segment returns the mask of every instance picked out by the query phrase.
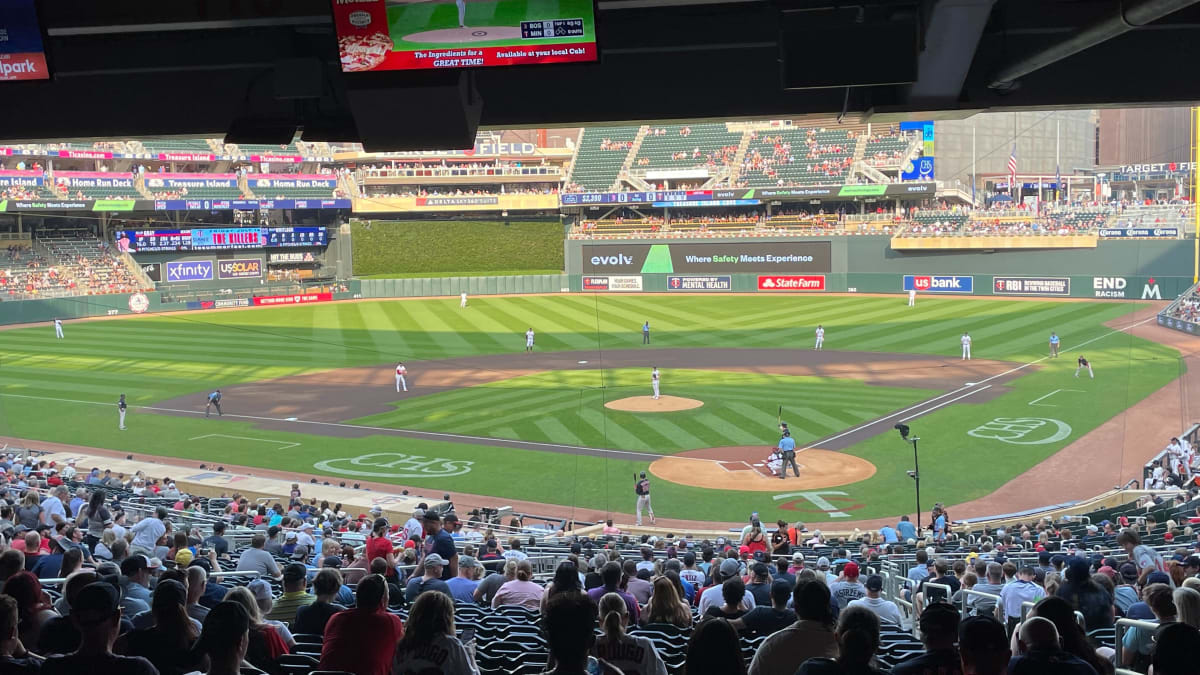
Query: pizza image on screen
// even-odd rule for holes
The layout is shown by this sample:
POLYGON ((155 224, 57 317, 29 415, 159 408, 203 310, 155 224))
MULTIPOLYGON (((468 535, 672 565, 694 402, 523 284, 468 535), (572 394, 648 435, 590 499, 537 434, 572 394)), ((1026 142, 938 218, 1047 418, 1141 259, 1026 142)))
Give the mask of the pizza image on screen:
POLYGON ((595 61, 597 57, 593 0, 332 0, 343 72, 424 69, 454 69, 510 65, 595 61))

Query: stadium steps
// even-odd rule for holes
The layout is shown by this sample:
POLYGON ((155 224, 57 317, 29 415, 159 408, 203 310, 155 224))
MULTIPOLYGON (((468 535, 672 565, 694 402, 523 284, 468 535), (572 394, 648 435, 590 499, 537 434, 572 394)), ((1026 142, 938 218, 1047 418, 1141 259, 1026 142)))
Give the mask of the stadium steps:
POLYGON ((859 162, 863 160, 866 150, 868 139, 866 135, 858 135, 856 138, 855 150, 854 151, 853 158, 855 162, 859 162))
POLYGON ((137 191, 143 198, 152 200, 155 199, 154 195, 146 186, 144 176, 139 174, 135 174, 134 184, 137 191))
POLYGON ((649 128, 647 124, 639 127, 637 135, 634 140, 633 144, 622 165, 621 170, 621 174, 628 175, 635 159, 643 146, 649 128))
POLYGON ((239 188, 248 198, 253 199, 258 198, 257 194, 253 192, 248 182, 248 178, 246 174, 242 173, 238 177, 237 184, 239 188))
POLYGON ((731 163, 731 168, 729 178, 730 185, 736 185, 740 177, 743 162, 750 145, 752 135, 748 132, 744 132, 739 142, 737 151, 731 163))
POLYGON ((571 181, 586 191, 607 191, 613 188, 621 169, 630 151, 604 150, 599 147, 605 138, 615 143, 634 141, 638 134, 639 128, 635 126, 618 126, 614 127, 587 127, 582 130, 571 181))

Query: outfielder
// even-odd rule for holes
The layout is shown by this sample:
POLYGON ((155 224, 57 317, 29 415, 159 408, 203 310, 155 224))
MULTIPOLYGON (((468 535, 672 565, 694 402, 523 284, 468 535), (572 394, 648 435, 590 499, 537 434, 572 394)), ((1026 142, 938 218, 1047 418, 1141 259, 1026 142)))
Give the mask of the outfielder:
POLYGON ((652 398, 657 401, 660 397, 660 374, 657 367, 652 367, 651 380, 653 394, 652 398))
POLYGON ((56 339, 63 339, 64 337, 62 321, 56 317, 53 322, 54 324, 56 339))
POLYGON ((535 334, 531 326, 525 333, 526 342, 525 346, 525 350, 528 354, 533 351, 535 338, 535 334))
POLYGON ((467 308, 467 291, 462 291, 461 294, 460 304, 460 308, 467 308))
POLYGON ((1059 354, 1060 339, 1053 331, 1049 339, 1050 357, 1053 358, 1057 358, 1059 354))
POLYGON ((965 331, 961 338, 962 352, 962 360, 971 360, 971 346, 972 340, 968 333, 965 331))
POLYGON ((117 404, 119 415, 119 430, 126 430, 125 419, 127 410, 126 395, 121 393, 117 404))
POLYGON ((642 526, 642 515, 643 509, 647 510, 650 519, 651 525, 655 525, 655 516, 651 505, 650 488, 650 484, 646 476, 646 472, 640 472, 640 479, 635 482, 635 493, 637 497, 636 504, 636 522, 637 526, 642 526))
POLYGON ((1094 379, 1094 373, 1088 360, 1081 355, 1077 360, 1077 368, 1074 374, 1075 377, 1078 378, 1080 370, 1086 369, 1092 379, 1094 379))
POLYGON ((815 337, 816 335, 814 350, 821 350, 822 348, 824 337, 825 332, 822 325, 818 325, 815 332, 815 337))
POLYGON ((396 389, 397 393, 401 392, 402 387, 404 392, 407 392, 406 376, 407 370, 402 362, 397 365, 395 374, 396 384, 396 389))
POLYGON ((205 412, 206 418, 210 416, 210 408, 215 407, 219 416, 223 416, 223 415, 220 405, 222 395, 219 389, 218 389, 208 395, 205 412))
POLYGON ((908 292, 908 307, 915 307, 916 290, 911 288, 908 292))
POLYGON ((777 446, 782 456, 781 470, 779 475, 782 480, 786 477, 789 464, 798 478, 799 472, 797 464, 795 460, 795 442, 790 435, 790 431, 784 430, 783 434, 777 446))

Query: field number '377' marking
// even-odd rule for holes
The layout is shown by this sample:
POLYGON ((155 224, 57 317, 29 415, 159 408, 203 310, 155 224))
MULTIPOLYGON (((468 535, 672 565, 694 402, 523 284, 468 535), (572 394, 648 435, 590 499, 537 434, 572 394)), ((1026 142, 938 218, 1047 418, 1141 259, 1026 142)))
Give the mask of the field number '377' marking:
POLYGON ((996 418, 967 432, 968 435, 976 438, 996 440, 1007 443, 1022 445, 1049 444, 1066 439, 1071 433, 1072 429, 1070 425, 1060 420, 1045 418, 1019 417, 1021 418, 996 418))
POLYGON ((344 458, 325 460, 315 463, 314 467, 320 470, 351 476, 401 478, 441 478, 462 475, 468 473, 473 465, 472 461, 435 458, 397 453, 373 453, 351 458, 344 458))

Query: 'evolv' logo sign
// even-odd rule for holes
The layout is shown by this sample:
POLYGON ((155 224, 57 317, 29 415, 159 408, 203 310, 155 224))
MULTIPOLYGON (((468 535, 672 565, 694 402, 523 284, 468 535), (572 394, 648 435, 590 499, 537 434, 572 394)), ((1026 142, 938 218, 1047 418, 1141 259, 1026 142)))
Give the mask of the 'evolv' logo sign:
POLYGON ((593 266, 610 266, 629 265, 633 264, 633 258, 622 253, 618 253, 610 256, 593 256, 590 261, 593 266))

